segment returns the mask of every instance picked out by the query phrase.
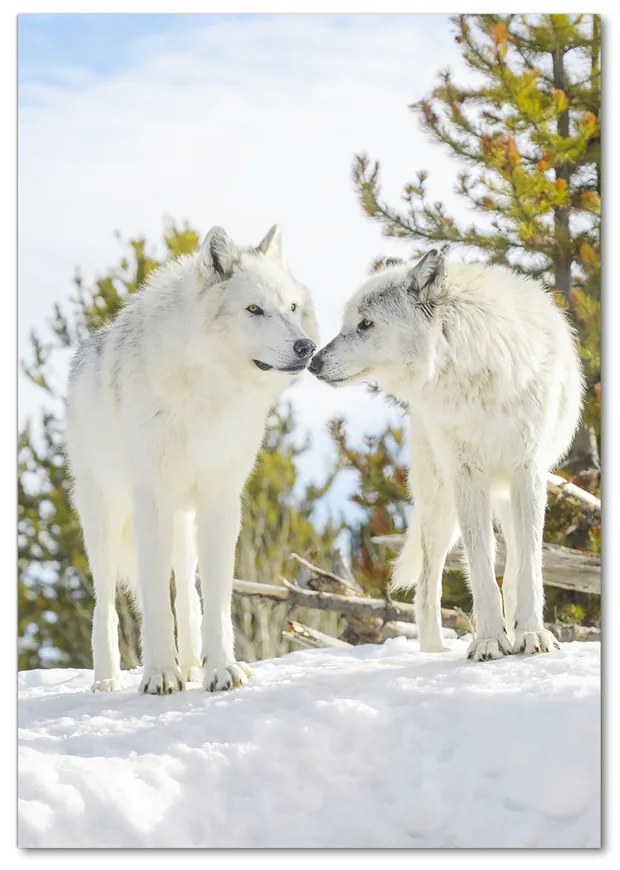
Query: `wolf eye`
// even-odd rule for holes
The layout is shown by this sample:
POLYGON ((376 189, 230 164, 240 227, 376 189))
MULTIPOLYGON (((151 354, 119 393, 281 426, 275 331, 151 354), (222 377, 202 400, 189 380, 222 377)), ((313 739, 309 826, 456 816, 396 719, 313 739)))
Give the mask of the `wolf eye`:
POLYGON ((297 304, 296 303, 292 303, 290 307, 291 311, 294 312, 295 312, 297 308, 297 304))
POLYGON ((365 319, 359 322, 357 329, 361 331, 365 331, 373 327, 374 326, 374 322, 367 319, 365 319))
POLYGON ((264 310, 258 306, 254 304, 250 304, 246 309, 250 314, 257 315, 264 315, 264 310))

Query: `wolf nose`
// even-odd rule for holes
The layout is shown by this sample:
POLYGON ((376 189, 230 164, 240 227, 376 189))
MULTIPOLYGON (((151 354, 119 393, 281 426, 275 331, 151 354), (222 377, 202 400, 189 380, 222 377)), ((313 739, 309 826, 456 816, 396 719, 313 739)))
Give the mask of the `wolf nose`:
POLYGON ((299 339, 294 343, 293 348, 296 355, 302 359, 306 359, 313 353, 317 346, 309 339, 299 339))
POLYGON ((322 369, 323 361, 319 353, 312 358, 312 359, 307 369, 314 375, 318 375, 322 369))

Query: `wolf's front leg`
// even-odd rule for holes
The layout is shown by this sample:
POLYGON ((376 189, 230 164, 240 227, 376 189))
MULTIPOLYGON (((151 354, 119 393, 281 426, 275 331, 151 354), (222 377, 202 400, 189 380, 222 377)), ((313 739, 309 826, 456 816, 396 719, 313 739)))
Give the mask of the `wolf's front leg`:
POLYGON ((154 694, 170 694, 183 688, 180 669, 176 660, 176 649, 174 639, 174 625, 170 599, 170 571, 172 544, 172 514, 165 504, 165 499, 149 487, 141 487, 134 495, 134 525, 138 556, 139 582, 139 595, 142 612, 142 653, 144 673, 140 686, 142 692, 154 694))
POLYGON ((178 512, 174 524, 172 563, 175 579, 175 610, 177 626, 177 640, 179 664, 184 682, 201 682, 201 607, 196 584, 196 555, 195 532, 193 516, 185 512, 178 512))
POLYGON ((544 628, 543 617, 544 598, 542 568, 542 547, 546 494, 546 481, 544 472, 534 466, 526 466, 516 471, 511 480, 511 496, 512 526, 518 561, 515 620, 514 624, 515 636, 514 648, 516 652, 531 654, 559 649, 559 645, 553 634, 544 628))
POLYGON ((469 582, 472 590, 476 635, 468 651, 468 658, 478 661, 493 659, 512 653, 512 646, 509 640, 503 615, 500 590, 495 578, 494 561, 494 542, 488 485, 482 474, 468 467, 457 471, 455 485, 455 499, 458 517, 470 570, 469 582))
POLYGON ((203 667, 203 684, 205 689, 210 692, 235 688, 246 684, 250 671, 245 663, 235 661, 231 607, 235 549, 240 527, 241 512, 239 488, 216 487, 211 483, 208 487, 204 487, 198 498, 197 515, 197 530, 200 578, 203 600, 202 643, 203 667))

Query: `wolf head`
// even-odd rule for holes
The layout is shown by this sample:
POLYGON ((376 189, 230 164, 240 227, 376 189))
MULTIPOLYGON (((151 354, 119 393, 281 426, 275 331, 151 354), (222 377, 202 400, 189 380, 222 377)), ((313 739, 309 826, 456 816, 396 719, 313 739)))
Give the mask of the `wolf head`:
POLYGON ((313 357, 309 370, 320 379, 333 385, 341 385, 368 380, 390 390, 406 369, 408 375, 427 380, 433 373, 437 343, 441 335, 441 323, 436 313, 445 296, 445 267, 443 255, 432 249, 415 265, 401 261, 388 261, 390 265, 369 279, 347 303, 340 333, 313 357))
POLYGON ((199 253, 198 264, 200 295, 206 308, 210 339, 214 341, 219 360, 242 372, 250 367, 256 372, 265 372, 264 377, 275 377, 274 372, 293 374, 306 368, 315 349, 318 331, 313 306, 306 288, 294 279, 284 261, 280 226, 274 225, 256 248, 239 248, 221 227, 213 227, 205 238, 199 253))

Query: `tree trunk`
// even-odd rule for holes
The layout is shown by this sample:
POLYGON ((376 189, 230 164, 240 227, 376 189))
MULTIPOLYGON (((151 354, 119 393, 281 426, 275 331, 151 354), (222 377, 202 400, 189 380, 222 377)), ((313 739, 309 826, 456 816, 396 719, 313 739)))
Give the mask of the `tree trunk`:
MULTIPOLYGON (((554 258, 554 267, 555 289, 570 302, 569 295, 572 288, 572 250, 570 230, 570 206, 558 206, 554 212, 556 247, 554 258)), ((563 466, 575 471, 592 468, 600 469, 599 455, 596 435, 592 427, 581 424, 578 429, 568 457, 563 466)), ((553 54, 554 87, 566 93, 565 57, 562 47, 558 45, 553 54)), ((566 110, 559 115, 557 125, 558 135, 567 138, 570 134, 570 116, 568 105, 566 110)), ((564 181, 568 191, 571 183, 572 173, 570 165, 562 164, 555 169, 556 179, 564 181)))
MULTIPOLYGON (((572 286, 571 275, 572 257, 569 218, 570 218, 570 205, 556 207, 554 212, 556 244, 556 251, 554 259, 555 289, 567 298, 572 286)), ((555 89, 566 93, 566 80, 564 62, 564 53, 561 47, 557 46, 553 54, 553 63, 554 83, 555 89)), ((568 107, 559 115, 557 125, 557 134, 567 139, 570 132, 570 115, 568 107)), ((555 169, 556 180, 565 182, 567 190, 570 186, 572 172, 569 165, 563 164, 555 169)))

